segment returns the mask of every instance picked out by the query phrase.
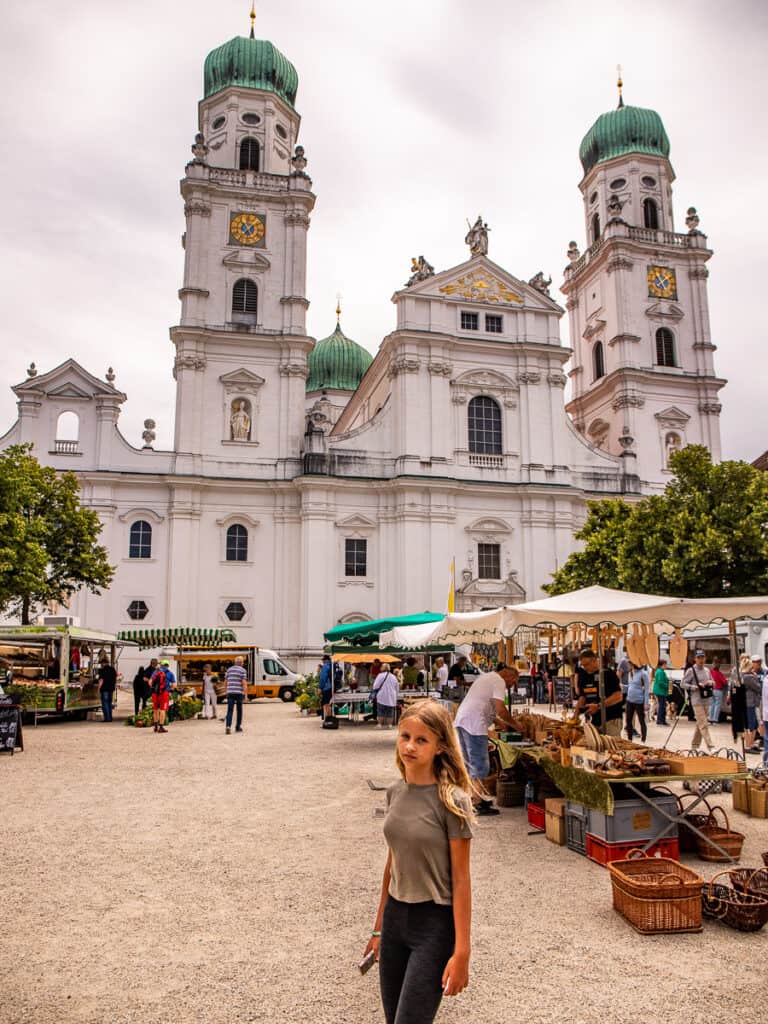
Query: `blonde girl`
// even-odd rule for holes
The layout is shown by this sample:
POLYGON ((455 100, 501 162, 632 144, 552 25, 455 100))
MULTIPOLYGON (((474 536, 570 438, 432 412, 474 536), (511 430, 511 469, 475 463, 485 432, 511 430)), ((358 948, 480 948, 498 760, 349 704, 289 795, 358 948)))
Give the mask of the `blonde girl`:
POLYGON ((381 997, 387 1024, 432 1024, 443 995, 456 996, 467 987, 469 972, 471 907, 470 846, 473 833, 472 783, 467 773, 449 712, 436 701, 427 699, 416 702, 404 711, 399 723, 395 761, 402 777, 388 789, 384 833, 388 847, 377 916, 365 953, 374 952, 380 963, 381 997))

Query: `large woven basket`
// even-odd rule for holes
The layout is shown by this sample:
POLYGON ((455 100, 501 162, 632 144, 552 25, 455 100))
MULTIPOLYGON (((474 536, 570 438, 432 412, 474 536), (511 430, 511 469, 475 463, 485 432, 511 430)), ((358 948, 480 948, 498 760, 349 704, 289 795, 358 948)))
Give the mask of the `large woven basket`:
POLYGON ((745 892, 768 899, 768 869, 739 868, 730 870, 730 879, 732 886, 740 891, 745 892))
POLYGON ((708 823, 701 828, 701 832, 709 839, 716 843, 725 852, 722 854, 703 838, 697 838, 697 848, 699 858, 706 861, 720 863, 740 860, 745 834, 731 830, 727 814, 723 808, 717 805, 710 814, 708 823), (718 825, 715 813, 717 810, 722 814, 725 824, 725 829, 718 825))
POLYGON ((514 780, 509 780, 499 777, 496 784, 496 802, 498 806, 502 807, 523 806, 525 799, 525 784, 514 780))
POLYGON ((698 836, 686 826, 690 825, 698 829, 708 824, 713 808, 704 797, 702 801, 706 808, 706 813, 695 813, 684 814, 684 799, 689 798, 697 799, 696 794, 692 793, 684 793, 677 796, 679 813, 684 816, 685 824, 681 824, 678 834, 679 848, 681 852, 696 852, 698 847, 698 836))
POLYGON ((646 934, 697 932, 702 930, 702 889, 706 881, 695 872, 674 860, 666 858, 650 858, 637 851, 641 855, 607 864, 612 880, 613 906, 639 933, 646 934))
POLYGON ((704 888, 702 894, 702 908, 705 915, 719 920, 737 930, 748 932, 759 931, 768 921, 768 898, 722 884, 715 880, 724 875, 730 877, 731 872, 725 870, 716 874, 704 888))

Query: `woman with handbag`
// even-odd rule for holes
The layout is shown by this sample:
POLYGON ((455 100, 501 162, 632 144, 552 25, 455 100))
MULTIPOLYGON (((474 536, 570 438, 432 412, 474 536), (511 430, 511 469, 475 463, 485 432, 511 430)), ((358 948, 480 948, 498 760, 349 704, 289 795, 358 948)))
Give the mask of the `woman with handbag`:
POLYGON ((388 788, 384 833, 388 849, 377 916, 363 956, 373 955, 379 960, 381 996, 387 1024, 432 1024, 443 996, 456 996, 467 987, 469 976, 471 907, 470 848, 473 831, 472 788, 449 712, 436 701, 423 700, 404 710, 399 725, 395 761, 402 778, 388 788))

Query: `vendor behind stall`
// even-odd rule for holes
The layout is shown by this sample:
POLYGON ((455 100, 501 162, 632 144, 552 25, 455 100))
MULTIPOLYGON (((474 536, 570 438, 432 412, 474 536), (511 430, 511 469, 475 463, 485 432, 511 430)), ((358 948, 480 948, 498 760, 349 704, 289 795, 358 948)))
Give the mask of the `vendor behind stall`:
MULTIPOLYGON (((485 779, 490 773, 490 763, 488 745, 488 729, 497 720, 508 726, 514 727, 514 722, 504 703, 507 686, 512 686, 517 682, 518 674, 515 669, 505 669, 500 672, 491 672, 480 674, 471 685, 459 708, 454 722, 458 735, 463 757, 470 777, 475 780, 485 779)), ((481 800, 477 795, 473 800, 478 815, 496 815, 500 812, 493 807, 490 800, 481 800)))
MULTIPOLYGON (((597 728, 601 727, 602 719, 600 706, 599 683, 599 658, 592 650, 580 652, 579 660, 580 664, 576 671, 577 711, 590 715, 592 724, 597 728)), ((606 713, 605 734, 618 737, 621 733, 623 695, 619 678, 612 668, 604 668, 603 673, 606 713)))

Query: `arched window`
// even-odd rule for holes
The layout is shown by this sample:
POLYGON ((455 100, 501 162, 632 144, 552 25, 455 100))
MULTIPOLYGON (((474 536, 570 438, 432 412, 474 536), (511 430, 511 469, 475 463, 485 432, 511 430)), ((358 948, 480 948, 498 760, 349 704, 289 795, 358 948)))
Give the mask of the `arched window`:
POLYGON ((474 453, 497 454, 502 454, 502 438, 501 411, 498 405, 492 398, 485 396, 478 396, 470 400, 468 407, 468 441, 469 451, 474 453))
POLYGON ((659 328, 656 332, 656 363, 660 366, 676 366, 675 354, 674 337, 671 331, 667 328, 659 328))
POLYGON ((654 199, 650 198, 646 198, 643 202, 643 210, 644 224, 645 228, 653 229, 655 230, 659 228, 659 223, 658 208, 654 199))
POLYGON ((248 137, 241 141, 240 146, 239 169, 259 171, 259 142, 253 138, 248 137))
POLYGON ((597 342, 594 347, 593 352, 593 358, 594 380, 602 378, 605 374, 604 352, 602 342, 597 342))
POLYGON ((133 523, 130 528, 129 543, 129 558, 151 558, 152 529, 151 524, 143 520, 138 520, 133 523))
POLYGON ((257 314, 257 307, 258 293, 256 284, 252 281, 248 279, 239 279, 234 286, 232 296, 232 310, 233 314, 242 313, 253 314, 257 314))
POLYGON ((240 524, 235 524, 228 527, 226 534, 226 561, 247 561, 248 553, 248 533, 246 527, 240 524))
POLYGON ((592 243, 597 242, 600 237, 601 230, 600 229, 600 218, 598 213, 595 213, 592 218, 592 243))
POLYGON ((60 414, 57 421, 54 448, 57 454, 77 454, 79 450, 79 417, 75 412, 67 411, 60 414))

